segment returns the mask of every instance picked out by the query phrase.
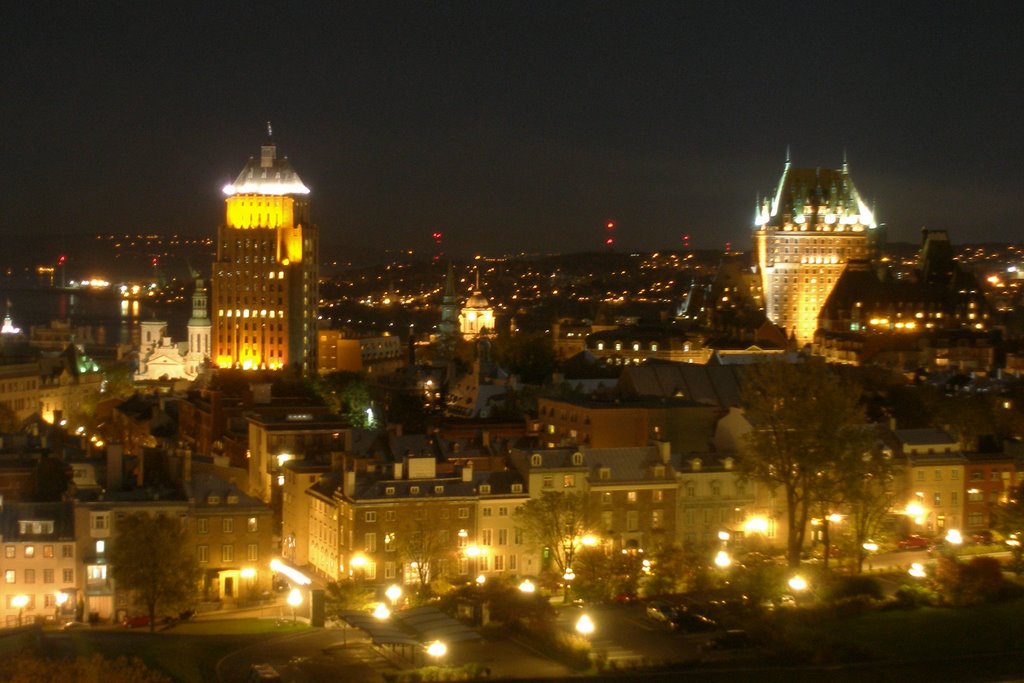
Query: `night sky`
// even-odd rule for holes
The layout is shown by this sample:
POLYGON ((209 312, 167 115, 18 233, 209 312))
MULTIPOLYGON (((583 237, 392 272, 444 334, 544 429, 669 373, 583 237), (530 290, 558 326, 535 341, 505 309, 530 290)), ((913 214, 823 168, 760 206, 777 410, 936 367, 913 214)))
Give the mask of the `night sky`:
POLYGON ((22 2, 0 14, 4 77, 0 105, 0 235, 53 236, 55 244, 98 232, 155 232, 212 235, 223 216, 221 189, 259 149, 266 120, 272 120, 278 147, 312 190, 312 210, 327 252, 388 247, 430 251, 430 232, 443 230, 446 251, 458 255, 599 250, 606 219, 616 220, 620 250, 679 248, 686 232, 694 247, 747 249, 756 195, 773 191, 789 144, 796 166, 840 166, 845 148, 854 180, 895 239, 916 240, 921 226, 950 229, 954 243, 1021 239, 1024 15, 1018 3, 902 2, 836 4, 595 2, 549 2, 309 3, 84 3, 76 9, 22 2))

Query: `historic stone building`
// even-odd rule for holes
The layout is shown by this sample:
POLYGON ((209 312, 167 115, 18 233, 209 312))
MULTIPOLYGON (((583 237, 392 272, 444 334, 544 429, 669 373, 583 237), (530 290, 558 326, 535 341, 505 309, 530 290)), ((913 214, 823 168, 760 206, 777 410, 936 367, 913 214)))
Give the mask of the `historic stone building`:
POLYGON ((218 230, 212 285, 213 336, 214 362, 220 367, 279 369, 294 364, 307 374, 315 370, 318 293, 318 230, 310 223, 308 190, 286 158, 278 158, 276 145, 271 139, 268 124, 268 137, 258 159, 250 158, 237 179, 223 189, 227 196, 225 221, 218 230))
POLYGON ((869 235, 876 227, 875 218, 854 186, 845 161, 841 169, 793 168, 788 157, 774 197, 765 199, 758 208, 755 221, 754 242, 757 269, 762 281, 765 310, 769 319, 781 328, 801 346, 813 340, 819 312, 850 259, 868 259, 871 245, 869 235))

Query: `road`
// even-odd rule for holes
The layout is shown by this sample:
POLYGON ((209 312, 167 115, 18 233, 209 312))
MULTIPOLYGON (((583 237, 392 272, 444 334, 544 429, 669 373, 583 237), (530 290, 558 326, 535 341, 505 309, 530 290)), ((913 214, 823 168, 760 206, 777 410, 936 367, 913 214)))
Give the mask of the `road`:
POLYGON ((562 608, 558 617, 560 627, 573 632, 577 619, 586 612, 595 624, 595 631, 590 637, 593 653, 620 667, 644 662, 651 663, 689 661, 699 658, 699 646, 710 637, 708 633, 688 634, 673 631, 666 625, 646 617, 644 604, 638 603, 626 605, 588 605, 583 609, 572 607, 562 608))

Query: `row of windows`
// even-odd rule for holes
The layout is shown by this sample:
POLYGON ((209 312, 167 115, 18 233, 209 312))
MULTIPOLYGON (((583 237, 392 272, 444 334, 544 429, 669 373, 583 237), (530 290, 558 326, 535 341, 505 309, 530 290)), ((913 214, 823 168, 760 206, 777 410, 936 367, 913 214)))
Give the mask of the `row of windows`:
MULTIPOLYGON (((74 558, 74 546, 71 544, 61 544, 61 558, 74 558)), ((44 558, 53 558, 55 553, 54 546, 49 544, 41 546, 41 556, 44 558)), ((23 556, 26 558, 33 558, 37 556, 36 545, 23 545, 23 556)), ((6 545, 4 549, 4 556, 8 559, 13 559, 17 557, 17 546, 13 545, 6 545)))
MULTIPOLYGON (((374 523, 378 521, 378 515, 377 511, 364 511, 364 522, 374 523)), ((469 508, 465 507, 461 507, 457 509, 457 517, 460 519, 469 519, 469 508)), ((397 512, 393 510, 386 510, 384 516, 384 521, 395 521, 397 512)), ((439 519, 446 520, 450 518, 450 510, 446 508, 442 508, 438 512, 439 519)), ((413 515, 416 520, 423 520, 426 516, 426 510, 416 510, 413 515)), ((413 493, 418 493, 418 491, 410 491, 413 493)))
MULTIPOLYGON (((232 544, 221 544, 220 562, 225 563, 230 563, 235 561, 235 546, 232 544)), ((258 544, 253 543, 246 546, 246 562, 257 562, 259 558, 258 544)), ((197 561, 204 564, 210 562, 210 554, 208 545, 197 545, 197 561)))
MULTIPOLYGON (((197 534, 207 534, 209 531, 209 519, 204 517, 196 519, 197 525, 197 534)), ((226 517, 221 519, 221 529, 223 533, 233 533, 234 529, 234 518, 226 517)), ((256 517, 249 517, 246 521, 246 530, 249 532, 258 532, 258 522, 256 517)))
MULTIPOLYGON (((22 583, 27 584, 31 584, 36 583, 37 573, 36 569, 23 569, 22 583)), ((54 583, 55 575, 55 570, 51 568, 46 568, 42 570, 42 583, 49 584, 54 583)), ((74 569, 68 568, 62 569, 62 582, 65 584, 74 584, 74 569)), ((13 584, 17 583, 17 572, 13 569, 7 569, 4 573, 4 580, 6 584, 13 584)))

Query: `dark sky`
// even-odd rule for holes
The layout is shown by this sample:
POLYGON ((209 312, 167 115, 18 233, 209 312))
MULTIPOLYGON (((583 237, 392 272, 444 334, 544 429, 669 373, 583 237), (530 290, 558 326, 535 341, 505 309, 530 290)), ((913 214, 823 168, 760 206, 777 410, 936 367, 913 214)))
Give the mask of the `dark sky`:
POLYGON ((313 213, 328 249, 392 247, 427 250, 433 230, 443 230, 446 250, 458 254, 599 249, 605 220, 616 220, 620 249, 678 248, 685 232, 695 247, 748 246, 756 194, 773 190, 789 144, 796 166, 840 166, 845 148, 855 182, 897 239, 915 239, 920 226, 950 229, 954 242, 1020 239, 1024 49, 1020 3, 920 2, 839 3, 595 2, 334 3, 84 3, 76 9, 22 2, 0 14, 3 73, 0 106, 0 235, 53 235, 57 242, 100 231, 151 231, 211 235, 222 218, 222 188, 259 149, 266 119, 272 120, 280 154, 288 156, 312 192, 313 213))

